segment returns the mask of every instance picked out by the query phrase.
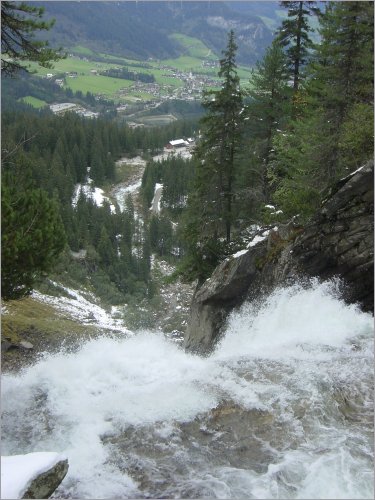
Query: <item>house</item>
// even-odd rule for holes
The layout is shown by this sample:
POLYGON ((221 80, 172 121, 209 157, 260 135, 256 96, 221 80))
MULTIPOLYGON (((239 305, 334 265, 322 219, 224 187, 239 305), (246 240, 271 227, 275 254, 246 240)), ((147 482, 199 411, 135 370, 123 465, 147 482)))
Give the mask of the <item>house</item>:
POLYGON ((167 143, 173 147, 173 148, 177 148, 184 147, 188 145, 189 145, 189 143, 183 139, 178 139, 176 140, 172 140, 167 143))
POLYGON ((49 106, 52 112, 55 114, 63 113, 67 111, 71 111, 78 107, 77 106, 77 105, 73 103, 59 103, 55 104, 52 104, 49 106))

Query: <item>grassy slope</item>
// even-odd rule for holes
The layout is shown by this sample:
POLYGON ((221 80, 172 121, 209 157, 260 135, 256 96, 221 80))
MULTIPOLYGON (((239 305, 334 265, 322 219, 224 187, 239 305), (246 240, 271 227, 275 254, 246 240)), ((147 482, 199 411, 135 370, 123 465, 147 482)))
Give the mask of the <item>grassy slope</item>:
POLYGON ((171 35, 170 34, 170 38, 177 40, 189 56, 200 59, 204 59, 217 60, 218 58, 205 44, 198 39, 181 34, 175 33, 171 35))

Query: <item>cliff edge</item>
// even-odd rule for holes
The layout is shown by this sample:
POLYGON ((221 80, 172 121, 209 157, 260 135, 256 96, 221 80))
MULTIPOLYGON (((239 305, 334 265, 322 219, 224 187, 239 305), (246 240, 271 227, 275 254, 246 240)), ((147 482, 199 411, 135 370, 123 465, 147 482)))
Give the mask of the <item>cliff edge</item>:
POLYGON ((271 292, 274 288, 309 277, 327 279, 337 276, 343 280, 343 298, 349 303, 358 303, 364 311, 374 311, 373 294, 374 269, 373 264, 374 163, 371 161, 335 184, 316 216, 303 228, 292 223, 273 228, 256 236, 246 249, 226 259, 214 271, 211 277, 196 290, 192 302, 189 324, 185 336, 185 348, 189 351, 204 354, 210 353, 221 336, 229 313, 244 302, 271 292))

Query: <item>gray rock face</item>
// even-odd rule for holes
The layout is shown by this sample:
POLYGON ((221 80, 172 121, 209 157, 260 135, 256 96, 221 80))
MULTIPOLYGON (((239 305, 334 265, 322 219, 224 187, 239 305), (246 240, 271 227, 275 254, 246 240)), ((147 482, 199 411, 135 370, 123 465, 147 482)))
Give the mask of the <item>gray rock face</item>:
POLYGON ((34 479, 30 484, 27 490, 24 494, 22 498, 27 499, 45 499, 50 497, 60 484, 64 478, 68 471, 68 460, 63 460, 58 462, 52 467, 47 471, 41 474, 34 479))
POLYGON ((342 277, 345 285, 343 296, 348 303, 359 303, 364 311, 373 311, 373 177, 374 166, 372 161, 356 172, 338 182, 313 220, 304 228, 296 227, 292 224, 282 225, 277 230, 271 230, 268 238, 258 243, 236 258, 228 258, 217 267, 210 278, 195 292, 192 303, 190 320, 185 336, 185 348, 190 351, 206 354, 210 353, 219 339, 224 327, 228 315, 234 307, 241 305, 247 299, 253 299, 270 292, 276 287, 295 281, 305 276, 314 276, 326 279, 336 276, 342 277))
POLYGON ((372 161, 353 175, 349 176, 338 183, 335 190, 327 200, 318 214, 301 236, 297 238, 293 247, 294 254, 305 273, 325 279, 335 276, 341 276, 346 284, 343 297, 350 303, 359 302, 364 310, 373 312, 374 308, 373 297, 373 235, 374 224, 373 213, 374 186, 373 182, 374 166, 372 161))
POLYGON ((247 252, 237 258, 225 259, 214 271, 211 277, 195 292, 192 303, 190 320, 185 337, 185 348, 193 352, 209 353, 218 337, 222 326, 230 311, 244 300, 250 284, 259 275, 258 262, 267 254, 267 240, 264 240, 247 252))

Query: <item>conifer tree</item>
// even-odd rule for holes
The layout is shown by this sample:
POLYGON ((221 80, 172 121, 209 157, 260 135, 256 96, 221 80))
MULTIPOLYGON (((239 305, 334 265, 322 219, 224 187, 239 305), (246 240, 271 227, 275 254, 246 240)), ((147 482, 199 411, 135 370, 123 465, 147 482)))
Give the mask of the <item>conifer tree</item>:
POLYGON ((290 72, 293 82, 294 93, 298 92, 301 80, 303 80, 303 68, 308 59, 309 49, 313 48, 309 34, 312 30, 308 22, 308 16, 312 13, 318 12, 315 6, 316 2, 308 1, 281 1, 280 5, 288 10, 287 18, 283 22, 277 33, 277 39, 286 49, 286 53, 289 60, 290 72))
POLYGON ((41 66, 48 68, 52 67, 52 61, 56 61, 64 57, 60 49, 56 51, 50 48, 47 41, 41 41, 34 38, 35 32, 49 30, 53 25, 55 21, 46 21, 42 20, 44 11, 44 7, 38 7, 29 5, 25 2, 18 3, 11 1, 1 1, 1 67, 2 73, 9 76, 13 76, 21 69, 27 69, 27 66, 21 61, 35 61, 41 66))
POLYGON ((283 170, 284 175, 276 190, 275 200, 288 215, 304 213, 306 219, 314 212, 326 188, 339 178, 362 165, 373 156, 373 2, 329 2, 325 12, 320 16, 322 42, 317 46, 314 58, 308 69, 309 78, 306 84, 306 91, 308 95, 308 105, 302 115, 290 125, 290 133, 276 137, 273 143, 275 150, 275 167, 283 170))
MULTIPOLYGON (((253 176, 254 168, 262 178, 262 188, 264 200, 268 201, 269 194, 268 169, 273 149, 272 142, 275 135, 284 129, 290 118, 290 96, 291 90, 288 83, 287 59, 278 41, 274 40, 271 46, 267 49, 263 60, 257 63, 256 70, 253 71, 249 82, 250 86, 247 92, 251 99, 246 112, 247 118, 246 135, 248 144, 246 150, 246 155, 252 171, 249 176, 253 176)), ((252 181, 244 180, 244 186, 248 185, 252 181)))
POLYGON ((65 246, 65 233, 56 202, 49 197, 44 190, 32 188, 21 188, 7 172, 2 178, 1 215, 2 227, 1 284, 1 296, 3 300, 18 299, 31 294, 36 278, 50 270, 56 258, 65 246))
POLYGON ((319 172, 321 179, 327 179, 331 182, 345 173, 345 169, 357 167, 372 155, 373 147, 373 134, 370 130, 373 126, 373 100, 374 2, 352 2, 332 2, 328 4, 325 13, 320 17, 322 42, 317 48, 315 57, 311 69, 311 76, 308 89, 312 97, 312 112, 320 117, 321 122, 314 135, 319 143, 319 148, 316 147, 314 156, 316 162, 320 167, 319 172))
POLYGON ((221 90, 213 90, 206 93, 202 105, 206 110, 206 114, 200 122, 201 134, 194 156, 196 163, 196 171, 194 188, 189 197, 188 212, 187 218, 188 222, 185 234, 190 246, 191 255, 196 255, 193 259, 199 268, 198 275, 204 275, 220 258, 220 249, 223 241, 230 243, 232 226, 235 216, 233 211, 234 181, 237 174, 237 161, 241 143, 243 118, 241 112, 243 105, 243 98, 235 60, 237 47, 233 30, 229 33, 227 47, 220 62, 220 69, 218 73, 223 80, 221 90))

